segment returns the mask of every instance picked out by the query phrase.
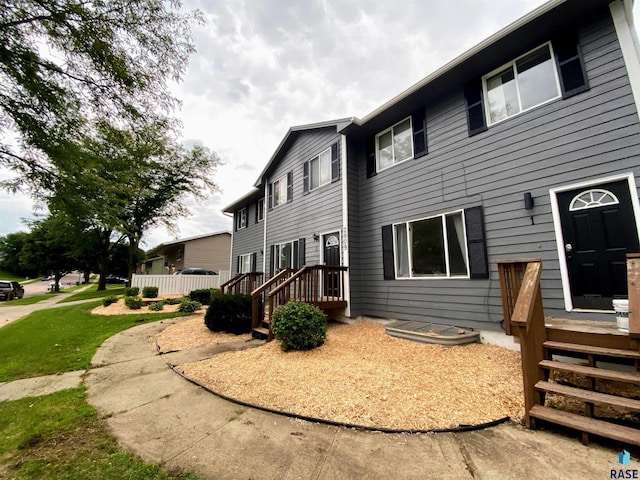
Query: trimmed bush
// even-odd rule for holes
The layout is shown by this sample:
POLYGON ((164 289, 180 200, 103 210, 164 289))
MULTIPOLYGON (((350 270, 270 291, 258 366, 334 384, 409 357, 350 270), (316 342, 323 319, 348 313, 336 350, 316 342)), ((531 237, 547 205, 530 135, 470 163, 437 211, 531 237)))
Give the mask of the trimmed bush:
POLYGON ((115 296, 108 296, 103 299, 102 304, 105 307, 107 307, 112 304, 117 302, 118 300, 119 299, 115 296))
POLYGON ((154 311, 162 311, 164 307, 164 303, 162 302, 156 302, 149 305, 149 310, 154 311))
POLYGON ((204 305, 209 305, 212 298, 215 298, 221 296, 221 290, 216 288, 214 289, 202 289, 194 290, 189 293, 189 298, 194 301, 197 301, 204 305))
POLYGON ((186 297, 180 297, 176 298, 165 298, 163 301, 164 304, 169 305, 174 305, 179 304, 183 301, 187 299, 186 297))
POLYGON ((144 286, 142 290, 142 297, 145 298, 157 298, 158 296, 158 287, 154 286, 144 286))
POLYGON ((125 296, 129 296, 133 297, 138 296, 140 291, 139 288, 140 287, 126 287, 125 290, 125 296))
POLYGON ((284 351, 293 350, 311 350, 323 344, 326 340, 327 324, 327 318, 326 314, 316 307, 302 302, 290 302, 277 308, 273 313, 271 320, 271 327, 275 338, 281 341, 281 346, 284 351))
POLYGON ((237 334, 250 333, 252 328, 252 320, 251 316, 252 308, 252 299, 250 295, 238 294, 232 295, 223 295, 212 298, 209 306, 205 315, 205 324, 211 331, 220 332, 220 331, 237 334))
POLYGON ((124 303, 129 309, 134 310, 140 310, 142 307, 142 299, 139 297, 124 297, 124 303))
POLYGON ((180 302, 178 310, 179 312, 192 313, 198 310, 202 305, 198 302, 185 299, 184 300, 180 302))

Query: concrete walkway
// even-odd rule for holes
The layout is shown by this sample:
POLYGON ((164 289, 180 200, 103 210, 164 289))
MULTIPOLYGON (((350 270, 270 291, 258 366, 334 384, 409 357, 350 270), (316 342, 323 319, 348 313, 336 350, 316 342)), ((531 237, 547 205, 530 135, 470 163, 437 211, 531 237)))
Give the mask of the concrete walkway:
MULTIPOLYGON (((137 454, 147 461, 162 463, 170 471, 190 471, 211 479, 414 479, 570 479, 609 478, 611 469, 619 468, 617 450, 593 443, 588 447, 581 445, 578 434, 565 436, 542 431, 530 431, 511 423, 479 431, 467 432, 411 435, 368 432, 301 421, 245 407, 223 400, 185 380, 171 370, 171 365, 203 359, 234 346, 226 345, 161 355, 156 354, 153 338, 173 321, 138 326, 110 338, 99 349, 85 378, 89 402, 98 409, 124 448, 137 454)), ((628 468, 639 468, 634 460, 628 468)))

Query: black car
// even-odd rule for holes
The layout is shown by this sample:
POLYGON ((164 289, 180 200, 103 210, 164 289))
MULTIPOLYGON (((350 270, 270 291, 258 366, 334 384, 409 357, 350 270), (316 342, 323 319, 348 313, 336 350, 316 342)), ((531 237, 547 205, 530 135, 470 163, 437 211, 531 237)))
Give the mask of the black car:
POLYGON ((0 300, 9 301, 18 298, 23 298, 24 294, 24 289, 18 282, 14 281, 8 281, 0 280, 0 300))
POLYGON ((175 273, 175 275, 217 275, 217 272, 211 270, 200 268, 188 268, 182 270, 175 273))

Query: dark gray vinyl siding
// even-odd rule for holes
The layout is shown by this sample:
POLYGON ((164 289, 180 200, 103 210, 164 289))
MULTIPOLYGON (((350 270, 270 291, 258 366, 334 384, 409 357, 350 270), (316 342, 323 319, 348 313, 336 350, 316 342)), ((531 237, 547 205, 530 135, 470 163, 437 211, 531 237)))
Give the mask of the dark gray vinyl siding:
POLYGON ((333 144, 338 142, 338 155, 342 162, 340 145, 341 137, 336 131, 336 127, 322 128, 299 132, 289 148, 283 153, 274 170, 269 176, 268 183, 293 171, 293 197, 292 201, 267 210, 267 249, 265 253, 267 257, 267 275, 270 263, 270 245, 278 244, 305 238, 305 264, 317 264, 320 260, 321 240, 313 241, 313 233, 318 235, 342 230, 342 188, 340 179, 313 190, 307 194, 303 194, 303 164, 321 153, 333 144))
POLYGON ((247 205, 247 227, 233 232, 233 244, 231 260, 231 272, 233 276, 238 270, 238 256, 256 253, 256 269, 261 272, 263 264, 263 257, 264 221, 256 223, 256 216, 257 202, 247 205))
MULTIPOLYGON (((419 321, 445 323, 469 327, 499 329, 502 314, 497 267, 490 264, 490 278, 486 280, 449 279, 383 280, 381 226, 479 205, 483 206, 489 260, 538 257, 543 259, 543 293, 545 313, 552 316, 577 316, 565 311, 549 189, 628 172, 640 175, 640 126, 614 28, 610 17, 578 29, 591 90, 565 100, 560 99, 506 120, 473 137, 468 136, 463 87, 452 87, 451 95, 427 106, 429 155, 402 163, 366 179, 364 142, 353 149, 358 161, 359 198, 356 205, 350 198, 352 226, 359 234, 358 252, 352 252, 352 313, 419 321), (530 212, 524 209, 523 192, 532 192, 536 206, 530 212)), ((601 315, 579 313, 580 318, 605 318, 601 315)))

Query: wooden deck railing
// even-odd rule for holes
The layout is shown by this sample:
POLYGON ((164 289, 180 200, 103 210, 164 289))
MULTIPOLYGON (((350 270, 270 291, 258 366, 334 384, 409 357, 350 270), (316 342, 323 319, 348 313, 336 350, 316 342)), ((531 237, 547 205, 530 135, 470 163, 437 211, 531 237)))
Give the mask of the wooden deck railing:
POLYGON ((236 275, 228 281, 220 286, 222 294, 251 294, 256 287, 262 283, 263 276, 263 272, 251 272, 247 273, 240 273, 236 275))
POLYGON ((628 289, 629 311, 629 336, 635 340, 640 340, 640 253, 634 253, 632 254, 627 254, 627 273, 628 289))
POLYGON ((272 278, 256 288, 251 292, 252 298, 252 328, 257 328, 260 324, 264 316, 264 312, 263 307, 268 300, 269 291, 273 288, 276 287, 289 278, 293 272, 293 269, 288 268, 282 270, 272 278))
POLYGON ((273 312, 277 307, 291 301, 301 301, 315 305, 325 310, 344 308, 346 301, 344 296, 345 288, 345 273, 349 267, 342 266, 320 265, 305 266, 277 287, 269 292, 269 312, 273 312))
POLYGON ((529 412, 536 403, 536 397, 537 393, 534 386, 537 382, 545 378, 539 364, 544 358, 543 344, 546 339, 545 323, 540 283, 542 264, 540 259, 525 259, 527 260, 498 261, 498 266, 503 302, 505 332, 519 339, 521 354, 525 402, 525 422, 528 428, 531 424, 529 412))

